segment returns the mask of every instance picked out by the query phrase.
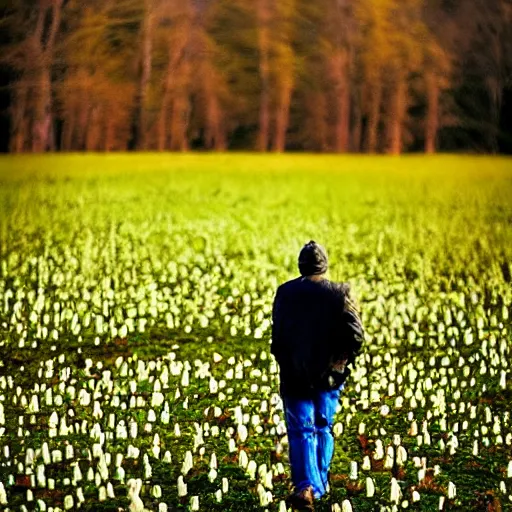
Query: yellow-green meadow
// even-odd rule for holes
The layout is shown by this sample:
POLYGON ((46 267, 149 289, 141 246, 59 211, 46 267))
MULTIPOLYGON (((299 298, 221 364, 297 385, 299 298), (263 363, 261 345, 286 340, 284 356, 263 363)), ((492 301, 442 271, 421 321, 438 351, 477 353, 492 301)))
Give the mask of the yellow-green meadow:
POLYGON ((405 157, 223 154, 72 154, 0 157, 0 507, 4 510, 143 510, 255 510, 284 511, 289 481, 286 432, 278 390, 278 371, 269 350, 272 299, 278 284, 297 275, 297 252, 311 238, 326 246, 330 259, 329 278, 350 282, 360 305, 368 338, 342 397, 336 421, 336 450, 332 468, 330 497, 320 502, 316 510, 487 510, 512 507, 511 335, 512 321, 512 159, 456 155, 405 157))

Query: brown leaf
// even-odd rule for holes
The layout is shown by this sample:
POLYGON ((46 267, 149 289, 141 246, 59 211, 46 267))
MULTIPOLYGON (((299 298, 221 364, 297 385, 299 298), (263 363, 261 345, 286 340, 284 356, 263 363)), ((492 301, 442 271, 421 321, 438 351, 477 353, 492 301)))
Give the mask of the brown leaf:
POLYGON ((31 487, 31 480, 29 475, 17 475, 16 478, 15 485, 20 487, 29 488, 31 487))

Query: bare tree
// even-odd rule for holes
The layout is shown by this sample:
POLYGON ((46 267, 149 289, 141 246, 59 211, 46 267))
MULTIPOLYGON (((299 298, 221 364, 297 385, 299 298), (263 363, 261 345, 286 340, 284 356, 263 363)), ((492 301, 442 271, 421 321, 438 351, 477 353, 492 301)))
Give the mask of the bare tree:
POLYGON ((275 123, 274 138, 272 146, 274 151, 279 152, 283 152, 286 147, 286 139, 288 128, 292 95, 295 83, 295 57, 292 45, 295 10, 296 9, 295 0, 279 0, 276 6, 273 29, 273 52, 275 55, 273 65, 273 72, 276 92, 275 103, 275 123))
POLYGON ((63 0, 45 0, 40 2, 36 28, 32 37, 35 54, 39 57, 37 73, 38 77, 36 89, 34 119, 32 129, 32 151, 41 152, 50 149, 54 149, 52 123, 53 115, 52 102, 52 81, 51 77, 55 42, 61 23, 63 0), (50 14, 51 22, 49 30, 45 30, 45 21, 50 14))
POLYGON ((159 0, 144 0, 144 7, 143 20, 141 26, 140 70, 139 84, 138 85, 137 101, 136 144, 137 149, 142 150, 148 149, 147 138, 149 129, 147 105, 152 69, 154 28, 157 15, 157 8, 159 0))
POLYGON ((396 0, 391 3, 388 12, 388 22, 393 28, 388 38, 390 52, 388 61, 385 66, 387 91, 389 97, 387 114, 386 118, 387 152, 393 154, 400 154, 403 150, 404 141, 406 133, 406 126, 408 119, 408 111, 411 101, 410 93, 411 85, 411 76, 416 73, 420 73, 424 62, 424 46, 417 41, 429 41, 429 35, 422 18, 421 0, 396 0))
POLYGON ((137 78, 135 71, 130 72, 130 65, 136 53, 130 40, 124 41, 122 46, 116 46, 115 42, 124 36, 126 26, 136 19, 132 13, 135 0, 130 0, 125 3, 115 3, 91 0, 86 6, 78 2, 69 2, 65 11, 67 31, 61 43, 59 55, 65 66, 64 74, 54 85, 62 127, 61 145, 64 150, 108 151, 126 149, 130 138, 130 120, 135 110, 135 93, 137 78))
POLYGON ((397 155, 402 153, 403 145, 403 131, 408 103, 408 85, 406 76, 403 71, 397 71, 392 82, 392 90, 390 94, 390 98, 389 109, 387 115, 387 151, 391 154, 397 155))
POLYGON ((472 2, 461 2, 457 14, 467 29, 466 33, 469 40, 469 53, 464 59, 468 75, 476 75, 487 94, 488 102, 488 110, 487 125, 485 132, 488 148, 493 152, 497 152, 500 121, 503 103, 503 95, 506 85, 512 81, 512 7, 507 0, 496 0, 490 1, 476 0, 472 2))
POLYGON ((328 47, 327 64, 334 91, 333 97, 335 114, 334 147, 337 152, 344 152, 348 151, 350 144, 351 91, 351 79, 353 55, 353 43, 355 27, 355 22, 350 2, 346 0, 329 0, 327 12, 327 35, 328 47))
POLYGON ((376 3, 371 0, 361 0, 355 7, 354 12, 361 34, 358 40, 357 54, 359 61, 361 80, 360 86, 361 90, 361 110, 366 119, 366 129, 364 135, 364 148, 366 152, 373 153, 378 150, 379 130, 382 114, 384 67, 390 59, 391 47, 389 37, 391 30, 389 12, 390 8, 389 1, 376 3))
POLYGON ((261 85, 259 112, 259 128, 257 142, 257 149, 264 152, 268 150, 270 138, 270 56, 271 42, 270 23, 273 13, 271 0, 257 0, 258 41, 259 57, 259 74, 261 85))
MULTIPOLYGON (((54 148, 53 120, 52 73, 55 43, 60 28, 63 0, 40 0, 36 12, 22 1, 11 15, 11 25, 19 23, 25 31, 23 38, 15 42, 1 58, 16 71, 18 78, 11 86, 11 150, 15 152, 28 151, 39 152, 54 148)), ((14 27, 12 31, 20 31, 19 27, 14 27)))

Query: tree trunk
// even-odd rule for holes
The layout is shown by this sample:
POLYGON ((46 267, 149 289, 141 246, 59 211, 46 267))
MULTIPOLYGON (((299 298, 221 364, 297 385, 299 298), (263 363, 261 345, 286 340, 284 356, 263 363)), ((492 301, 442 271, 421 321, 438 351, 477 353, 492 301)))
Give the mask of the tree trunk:
POLYGON ((485 80, 489 98, 492 129, 488 131, 488 135, 489 147, 492 153, 496 154, 499 150, 498 137, 497 135, 499 131, 501 122, 501 114, 503 99, 503 86, 500 79, 494 76, 488 76, 485 80))
POLYGON ((45 65, 40 72, 36 96, 36 101, 35 116, 32 129, 32 152, 43 152, 47 150, 50 142, 52 99, 51 82, 50 71, 45 65))
POLYGON ((349 151, 350 129, 350 91, 348 81, 344 86, 339 99, 338 112, 337 130, 338 151, 343 153, 349 151))
POLYGON ((270 137, 270 66, 269 62, 270 44, 270 29, 269 25, 271 14, 270 9, 269 0, 257 0, 258 35, 259 59, 259 74, 261 82, 261 88, 259 112, 259 128, 257 142, 257 150, 264 152, 268 150, 270 137))
POLYGON ((319 93, 316 95, 315 108, 317 112, 317 116, 315 125, 317 130, 316 136, 318 143, 318 147, 320 151, 327 151, 329 148, 329 134, 328 111, 328 107, 326 95, 325 93, 319 93))
POLYGON ((64 126, 63 129, 61 146, 63 151, 71 151, 73 146, 73 136, 75 128, 75 113, 74 108, 68 115, 64 122, 64 126))
POLYGON ((353 119, 354 124, 351 136, 351 143, 350 148, 352 152, 359 153, 361 150, 362 126, 362 117, 360 101, 359 95, 357 93, 353 99, 353 119))
POLYGON ((368 121, 366 141, 366 151, 369 153, 375 153, 377 149, 377 138, 381 112, 382 92, 382 86, 379 78, 377 78, 374 84, 370 88, 370 107, 368 117, 368 121))
POLYGON ((27 121, 27 105, 28 93, 27 86, 23 83, 18 82, 17 84, 12 87, 12 96, 11 117, 12 121, 10 147, 10 151, 14 153, 21 153, 25 150, 28 130, 27 121))
POLYGON ((209 91, 207 113, 207 127, 206 144, 207 148, 213 149, 217 151, 222 151, 226 149, 226 139, 222 129, 221 114, 219 102, 213 91, 209 91))
POLYGON ((269 97, 268 84, 262 82, 262 89, 260 101, 259 122, 259 126, 257 146, 258 151, 265 152, 268 150, 270 135, 270 101, 269 97))
POLYGON ((187 134, 189 122, 190 108, 188 96, 185 91, 181 91, 179 95, 174 98, 171 119, 171 138, 170 149, 174 151, 188 151, 188 141, 187 134))
POLYGON ((189 80, 191 69, 190 63, 185 57, 175 73, 179 76, 179 81, 175 89, 171 113, 170 128, 170 149, 174 151, 186 151, 189 149, 188 136, 188 130, 190 118, 190 112, 191 108, 189 94, 189 80))
POLYGON ((337 104, 336 127, 335 131, 336 137, 335 145, 336 151, 342 153, 348 150, 350 123, 350 93, 348 85, 348 81, 344 78, 337 87, 336 98, 337 104))
MULTIPOLYGON (((489 130, 489 142, 492 153, 499 153, 499 148, 498 135, 501 123, 501 114, 503 102, 503 95, 504 85, 502 77, 507 76, 506 65, 504 61, 504 49, 505 45, 502 39, 503 35, 503 23, 497 24, 491 32, 490 30, 489 53, 492 58, 493 66, 485 78, 485 83, 489 96, 491 120, 494 129, 489 130)), ((504 10, 504 1, 500 7, 501 16, 505 16, 504 10)), ((512 75, 508 74, 509 78, 512 75)))
POLYGON ((329 133, 327 103, 326 94, 322 92, 311 92, 305 99, 305 103, 307 114, 306 125, 306 129, 305 133, 306 137, 304 148, 309 151, 327 151, 329 148, 329 133))
POLYGON ((345 152, 348 150, 350 129, 350 92, 348 74, 348 57, 346 51, 339 49, 331 60, 331 73, 334 81, 335 101, 336 118, 335 131, 335 140, 334 147, 337 152, 345 152))
POLYGON ((112 152, 115 148, 115 139, 114 120, 113 116, 107 116, 105 127, 105 135, 104 148, 105 152, 112 152))
POLYGON ((291 83, 286 83, 281 86, 278 98, 278 104, 276 114, 276 123, 273 150, 277 152, 284 152, 286 148, 286 136, 288 128, 290 105, 291 104, 292 88, 291 83))
POLYGON ((98 106, 92 107, 89 119, 86 138, 86 151, 96 151, 99 149, 100 135, 100 112, 98 106))
POLYGON ((53 62, 53 52, 54 44, 61 22, 61 13, 63 0, 53 0, 52 5, 52 21, 46 41, 44 41, 44 24, 49 7, 41 6, 39 10, 38 18, 35 33, 35 40, 38 50, 40 60, 39 64, 40 68, 39 73, 38 88, 36 96, 35 111, 35 115, 32 130, 32 151, 37 152, 46 151, 51 143, 52 106, 52 93, 51 74, 53 62))
POLYGON ((37 71, 37 84, 35 88, 35 94, 33 94, 34 109, 31 138, 32 143, 31 148, 31 152, 42 152, 45 148, 45 131, 46 115, 48 99, 47 82, 48 82, 47 69, 48 64, 44 62, 45 56, 43 33, 45 21, 47 15, 48 7, 41 3, 39 7, 37 20, 32 42, 36 60, 35 64, 37 71))
POLYGON ((184 75, 186 68, 185 64, 179 65, 184 58, 185 51, 188 41, 182 40, 175 45, 170 44, 169 51, 169 58, 165 77, 162 101, 157 124, 157 145, 159 152, 168 149, 169 132, 168 119, 171 118, 171 125, 170 129, 172 138, 172 134, 176 129, 176 118, 175 113, 176 105, 172 104, 177 102, 175 96, 180 87, 177 83, 178 79, 182 82, 189 79, 184 75))
POLYGON ((90 97, 90 93, 87 93, 83 99, 83 102, 80 106, 78 120, 78 125, 76 143, 76 147, 72 149, 80 150, 84 150, 86 147, 86 137, 88 125, 89 125, 90 111, 89 101, 90 97))
POLYGON ((426 76, 427 100, 427 113, 425 131, 425 152, 428 154, 432 154, 436 152, 437 144, 437 138, 439 122, 439 87, 437 83, 435 75, 429 72, 426 76))
POLYGON ((145 12, 142 30, 141 67, 137 105, 138 111, 136 133, 136 147, 140 150, 147 150, 147 145, 148 123, 147 100, 151 76, 152 66, 152 56, 153 38, 152 34, 155 16, 153 0, 145 0, 145 12))
POLYGON ((172 100, 172 94, 169 77, 170 79, 169 73, 166 81, 163 94, 162 103, 159 114, 157 130, 157 148, 159 151, 163 151, 167 149, 167 140, 168 136, 167 129, 167 121, 169 117, 169 112, 172 100))
POLYGON ((398 155, 402 153, 403 137, 403 128, 407 106, 407 86, 405 77, 400 74, 394 86, 394 90, 391 101, 391 108, 388 117, 388 153, 394 155, 398 155))
POLYGON ((169 61, 164 88, 161 106, 158 119, 157 148, 160 151, 165 151, 168 147, 168 120, 170 116, 170 109, 172 105, 172 94, 173 68, 174 62, 170 59, 169 61))

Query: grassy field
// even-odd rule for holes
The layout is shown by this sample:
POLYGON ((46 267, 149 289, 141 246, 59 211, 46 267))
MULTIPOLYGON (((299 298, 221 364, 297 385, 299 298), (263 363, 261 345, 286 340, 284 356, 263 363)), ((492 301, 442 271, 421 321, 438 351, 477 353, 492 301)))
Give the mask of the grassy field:
POLYGON ((350 282, 360 304, 368 339, 341 401, 335 429, 337 437, 330 496, 319 503, 317 510, 432 510, 489 511, 512 510, 511 332, 512 300, 512 159, 450 156, 389 158, 292 155, 154 155, 85 155, 4 157, 0 159, 0 510, 127 510, 137 491, 147 510, 285 510, 283 500, 289 491, 286 435, 279 396, 277 368, 269 353, 271 305, 278 284, 297 275, 296 257, 303 244, 313 238, 328 248, 331 279, 350 282))

